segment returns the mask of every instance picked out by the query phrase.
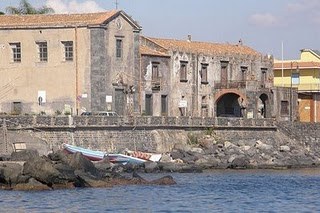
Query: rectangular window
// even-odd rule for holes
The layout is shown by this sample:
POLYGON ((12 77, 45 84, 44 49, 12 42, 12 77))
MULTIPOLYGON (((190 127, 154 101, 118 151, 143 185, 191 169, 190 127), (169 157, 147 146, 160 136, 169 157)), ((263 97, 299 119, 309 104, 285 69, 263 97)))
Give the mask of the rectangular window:
POLYGON ((245 82, 246 80, 247 72, 248 68, 249 67, 241 66, 241 81, 245 82))
POLYGON ((145 114, 148 115, 152 115, 153 111, 152 113, 153 110, 152 109, 153 104, 152 103, 152 95, 150 94, 146 94, 145 97, 145 114))
POLYGON ((187 62, 180 62, 180 82, 187 82, 187 62))
POLYGON ((122 58, 123 46, 123 40, 118 38, 116 40, 116 57, 118 58, 122 58))
POLYGON ((264 85, 266 81, 267 72, 267 68, 261 68, 261 84, 264 85))
POLYGON ((159 79, 159 63, 154 63, 156 62, 152 63, 152 80, 154 81, 158 81, 159 79))
POLYGON ((13 102, 12 114, 17 115, 21 114, 22 112, 22 103, 20 102, 13 102))
POLYGON ((201 83, 203 84, 207 84, 208 82, 207 74, 207 70, 208 64, 202 64, 201 67, 201 83))
POLYGON ((62 41, 62 43, 64 47, 64 61, 73 61, 73 41, 62 41))
POLYGON ((20 42, 16 42, 18 43, 10 43, 10 45, 12 52, 12 61, 15 62, 21 62, 21 46, 20 42))
POLYGON ((300 83, 300 76, 298 72, 295 72, 291 74, 291 76, 292 84, 297 85, 300 83))
POLYGON ((167 95, 161 95, 161 114, 164 116, 166 116, 168 112, 167 99, 167 95))
POLYGON ((289 115, 289 102, 287 101, 281 101, 281 107, 280 112, 281 116, 285 116, 289 115))
POLYGON ((38 45, 38 49, 39 59, 40 62, 47 62, 48 60, 48 53, 47 42, 37 42, 36 44, 38 45))

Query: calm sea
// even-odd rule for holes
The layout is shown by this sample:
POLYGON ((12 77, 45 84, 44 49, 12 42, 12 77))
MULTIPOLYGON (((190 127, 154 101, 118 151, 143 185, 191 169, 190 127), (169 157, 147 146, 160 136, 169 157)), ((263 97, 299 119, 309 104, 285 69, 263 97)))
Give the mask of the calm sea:
MULTIPOLYGON (((223 170, 209 172, 198 174, 171 174, 175 179, 177 184, 173 186, 122 186, 110 188, 92 189, 58 190, 54 191, 31 192, 0 191, 0 212, 130 212, 134 213, 147 212, 260 212, 320 212, 320 169, 304 169, 302 170, 245 170, 237 171, 223 170)), ((154 174, 150 175, 140 174, 147 179, 154 179, 163 175, 154 174)))

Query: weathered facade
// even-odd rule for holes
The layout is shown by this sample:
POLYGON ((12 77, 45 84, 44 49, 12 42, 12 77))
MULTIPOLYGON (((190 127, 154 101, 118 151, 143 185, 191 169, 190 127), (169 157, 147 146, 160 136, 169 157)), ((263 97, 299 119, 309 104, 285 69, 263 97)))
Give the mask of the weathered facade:
POLYGON ((115 111, 124 116, 128 112, 138 111, 138 98, 133 91, 137 88, 138 80, 134 77, 139 75, 139 39, 141 27, 132 19, 122 11, 109 11, 109 12, 86 14, 68 14, 9 16, 5 15, 0 18, 0 72, 2 76, 0 80, 0 112, 16 114, 31 113, 41 113, 52 114, 60 112, 74 114, 78 114, 82 111, 100 111, 104 110, 115 111))
POLYGON ((172 116, 215 117, 234 117, 257 118, 277 118, 282 119, 279 109, 282 101, 285 97, 286 91, 279 90, 273 87, 273 59, 269 56, 264 56, 252 49, 245 46, 240 42, 236 45, 199 42, 192 41, 190 37, 186 41, 178 40, 141 37, 141 69, 142 71, 141 82, 144 100, 142 108, 146 114, 157 116, 165 114, 172 116))

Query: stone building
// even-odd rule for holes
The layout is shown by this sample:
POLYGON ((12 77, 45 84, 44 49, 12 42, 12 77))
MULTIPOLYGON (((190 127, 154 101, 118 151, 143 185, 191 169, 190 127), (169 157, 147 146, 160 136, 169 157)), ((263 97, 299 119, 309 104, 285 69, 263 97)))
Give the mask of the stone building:
POLYGON ((192 41, 190 36, 185 40, 164 39, 144 37, 141 38, 141 72, 142 109, 145 114, 157 116, 163 115, 174 116, 215 117, 275 118, 284 119, 281 114, 281 103, 286 97, 286 88, 273 88, 273 58, 269 56, 264 56, 251 48, 243 45, 241 41, 237 44, 222 44, 192 41))
POLYGON ((84 14, 21 15, 2 15, 0 21, 0 111, 14 114, 37 113, 55 114, 53 113, 79 114, 83 111, 100 111, 104 110, 115 111, 122 116, 138 110, 138 97, 134 91, 137 86, 139 71, 139 40, 141 28, 133 19, 122 11, 109 11, 100 13, 84 14))

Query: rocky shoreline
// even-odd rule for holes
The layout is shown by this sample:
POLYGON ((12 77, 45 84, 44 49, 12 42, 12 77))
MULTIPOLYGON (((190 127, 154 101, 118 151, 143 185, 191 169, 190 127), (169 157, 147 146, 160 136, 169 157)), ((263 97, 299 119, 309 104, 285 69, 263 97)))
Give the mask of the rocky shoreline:
POLYGON ((174 172, 193 173, 214 169, 280 169, 303 168, 312 168, 320 166, 320 148, 315 143, 309 144, 292 140, 281 140, 281 134, 278 141, 273 140, 267 138, 262 140, 249 139, 230 142, 213 134, 207 135, 201 134, 188 136, 188 142, 175 143, 171 151, 163 154, 160 162, 153 162, 149 161, 142 164, 130 164, 124 165, 111 163, 107 159, 99 162, 93 162, 85 158, 81 153, 71 154, 67 154, 63 151, 59 150, 46 156, 40 156, 36 150, 25 150, 18 152, 14 152, 9 156, 0 158, 0 189, 23 190, 45 190, 66 188, 87 187, 110 187, 115 185, 148 184, 168 185, 175 184, 175 180, 171 176, 167 176, 153 181, 147 181, 137 174, 142 173, 170 173, 174 172))

